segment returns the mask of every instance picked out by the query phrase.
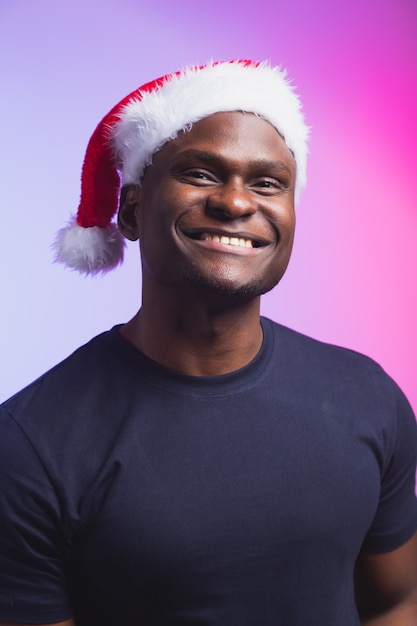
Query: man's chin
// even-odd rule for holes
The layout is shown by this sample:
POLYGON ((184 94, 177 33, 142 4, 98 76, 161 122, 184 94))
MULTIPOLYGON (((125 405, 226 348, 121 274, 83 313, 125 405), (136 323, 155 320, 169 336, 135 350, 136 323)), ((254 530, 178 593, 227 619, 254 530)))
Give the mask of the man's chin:
POLYGON ((278 283, 281 277, 276 277, 270 281, 253 279, 245 283, 238 284, 234 281, 220 278, 216 276, 205 276, 195 272, 190 272, 186 277, 187 284, 193 286, 203 294, 221 296, 235 300, 246 300, 257 298, 273 289, 278 283))

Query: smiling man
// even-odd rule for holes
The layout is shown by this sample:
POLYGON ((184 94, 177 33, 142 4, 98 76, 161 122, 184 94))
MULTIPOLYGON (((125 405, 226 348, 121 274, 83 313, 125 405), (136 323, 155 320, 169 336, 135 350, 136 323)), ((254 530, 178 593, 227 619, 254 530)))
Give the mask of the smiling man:
POLYGON ((417 503, 415 495, 417 428, 411 408, 401 391, 376 363, 361 354, 319 342, 260 317, 260 296, 280 282, 290 258, 295 226, 294 205, 305 182, 307 132, 298 99, 281 71, 264 64, 236 61, 183 70, 143 86, 122 100, 100 123, 90 141, 83 169, 82 196, 76 219, 57 235, 56 258, 86 274, 109 270, 123 259, 123 237, 140 243, 142 267, 142 307, 131 321, 99 336, 3 405, 0 414, 0 624, 59 624, 63 626, 159 626, 179 625, 266 626, 412 626, 417 624, 417 503), (119 172, 122 178, 117 226, 111 222, 119 196, 119 172))

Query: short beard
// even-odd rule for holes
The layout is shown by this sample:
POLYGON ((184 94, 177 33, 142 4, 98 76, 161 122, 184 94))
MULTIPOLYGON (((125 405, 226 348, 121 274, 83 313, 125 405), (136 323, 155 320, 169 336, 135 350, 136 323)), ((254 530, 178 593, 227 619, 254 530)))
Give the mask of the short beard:
POLYGON ((272 290, 278 284, 282 277, 283 273, 266 282, 265 279, 254 279, 244 285, 236 287, 224 280, 218 279, 216 275, 208 276, 202 274, 193 268, 189 268, 184 278, 185 283, 193 286, 206 295, 219 296, 223 296, 236 301, 247 301, 258 297, 272 290))

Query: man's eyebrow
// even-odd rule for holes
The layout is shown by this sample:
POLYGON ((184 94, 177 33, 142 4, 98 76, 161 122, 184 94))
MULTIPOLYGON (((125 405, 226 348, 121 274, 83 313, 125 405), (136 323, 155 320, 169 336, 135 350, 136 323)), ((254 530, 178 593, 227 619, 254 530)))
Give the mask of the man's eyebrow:
POLYGON ((290 167, 284 162, 280 160, 259 159, 255 159, 252 164, 255 168, 264 169, 268 169, 272 170, 274 169, 280 171, 284 170, 290 173, 291 171, 290 167))
POLYGON ((189 149, 182 152, 177 156, 176 160, 178 159, 180 160, 197 159, 205 161, 212 160, 221 160, 219 156, 214 153, 198 150, 193 149, 189 149))
MULTIPOLYGON (((197 159, 203 161, 223 162, 223 158, 215 153, 193 149, 189 149, 179 154, 176 160, 183 160, 185 161, 193 159, 197 159)), ((264 169, 281 171, 285 171, 291 173, 290 167, 284 162, 280 160, 260 159, 255 159, 251 161, 251 166, 260 170, 264 169)))

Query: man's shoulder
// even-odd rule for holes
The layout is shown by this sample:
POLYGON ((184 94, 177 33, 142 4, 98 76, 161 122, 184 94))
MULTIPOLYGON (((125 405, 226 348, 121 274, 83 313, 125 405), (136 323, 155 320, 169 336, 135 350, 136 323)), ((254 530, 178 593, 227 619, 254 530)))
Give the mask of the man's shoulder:
POLYGON ((284 345, 289 347, 302 350, 302 354, 308 355, 309 353, 322 355, 324 357, 333 358, 337 358, 361 362, 375 368, 380 368, 380 365, 370 357, 360 352, 353 349, 321 340, 298 331, 267 318, 262 318, 264 322, 270 326, 275 337, 284 345))
POLYGON ((85 344, 79 347, 68 356, 1 404, 1 407, 13 414, 22 412, 42 398, 51 401, 63 401, 66 396, 70 397, 82 393, 83 389, 91 388, 95 381, 103 376, 103 372, 111 365, 111 346, 110 337, 115 329, 100 334, 94 337, 85 344))
POLYGON ((350 348, 322 341, 268 319, 263 323, 269 325, 272 332, 275 352, 285 358, 287 365, 309 371, 312 375, 325 376, 330 380, 334 377, 353 377, 358 380, 367 376, 374 380, 390 385, 394 383, 379 363, 369 356, 350 348))
POLYGON ((362 414, 364 420, 370 420, 374 423, 395 425, 399 416, 411 424, 410 428, 415 429, 415 420, 412 409, 402 390, 380 364, 370 357, 354 350, 321 341, 268 320, 264 323, 271 326, 269 332, 273 334, 274 362, 279 373, 284 373, 288 389, 298 389, 302 399, 321 398, 328 402, 336 402, 348 412, 353 410, 356 415, 362 414))

